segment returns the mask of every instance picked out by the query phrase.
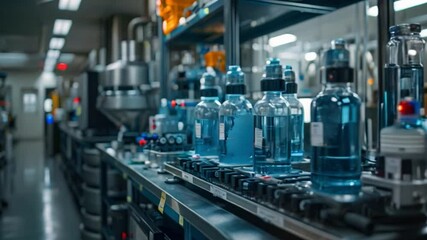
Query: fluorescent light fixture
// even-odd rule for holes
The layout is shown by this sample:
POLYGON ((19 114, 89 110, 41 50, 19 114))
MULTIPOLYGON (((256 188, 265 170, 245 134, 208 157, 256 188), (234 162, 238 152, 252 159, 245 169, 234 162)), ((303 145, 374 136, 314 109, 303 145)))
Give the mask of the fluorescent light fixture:
POLYGON ((304 57, 306 58, 304 59, 308 62, 313 61, 317 58, 317 53, 315 52, 310 52, 306 53, 304 57))
POLYGON ((54 49, 58 50, 62 49, 65 43, 65 39, 63 38, 53 38, 50 40, 49 47, 50 49, 54 49))
POLYGON ((394 2, 394 7, 395 11, 401 11, 410 8, 427 3, 427 0, 402 0, 394 2))
POLYGON ((424 38, 427 37, 427 29, 425 29, 420 32, 420 36, 424 38))
MULTIPOLYGON (((427 3, 427 0, 400 0, 394 2, 394 9, 396 12, 411 8, 413 7, 427 3)), ((371 16, 375 17, 378 16, 378 7, 376 6, 374 6, 368 9, 368 15, 371 16)))
POLYGON ((78 11, 76 10, 78 10, 81 2, 81 0, 60 0, 59 2, 59 6, 58 6, 60 10, 78 11))
POLYGON ((57 19, 54 24, 53 33, 55 35, 67 35, 69 32, 72 25, 72 20, 61 19, 57 19))
POLYGON ((283 45, 294 42, 298 39, 297 38, 295 35, 291 34, 283 34, 269 39, 269 44, 271 47, 275 47, 283 45))
POLYGON ((47 53, 47 58, 50 59, 55 59, 55 62, 57 58, 58 59, 60 55, 60 51, 58 50, 49 50, 47 53))

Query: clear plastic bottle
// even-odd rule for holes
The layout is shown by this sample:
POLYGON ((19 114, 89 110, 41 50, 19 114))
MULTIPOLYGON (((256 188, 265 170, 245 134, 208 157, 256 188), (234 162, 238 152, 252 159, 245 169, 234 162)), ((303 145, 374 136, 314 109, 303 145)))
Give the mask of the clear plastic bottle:
POLYGON ((219 112, 219 132, 220 160, 221 165, 244 165, 253 164, 252 158, 253 152, 253 135, 252 131, 254 123, 253 120, 253 112, 251 103, 245 98, 245 79, 244 74, 239 66, 229 66, 229 67, 226 77, 226 100, 222 105, 219 112))
POLYGON ((361 101, 356 93, 352 92, 350 84, 353 80, 353 69, 349 67, 349 52, 345 48, 345 41, 341 39, 332 41, 332 48, 328 50, 324 53, 324 58, 325 64, 322 68, 322 74, 324 85, 323 89, 312 102, 311 109, 311 115, 312 119, 311 128, 311 145, 312 143, 311 174, 312 186, 315 191, 330 194, 350 194, 355 195, 359 193, 361 186, 360 180, 361 172, 361 162, 360 155, 361 151, 360 136, 361 101))
POLYGON ((194 110, 194 116, 195 120, 194 129, 195 149, 195 153, 201 156, 207 157, 208 156, 218 156, 218 125, 219 109, 221 104, 218 100, 218 91, 216 81, 215 72, 209 71, 204 73, 200 81, 201 85, 201 102, 197 104, 194 110))
POLYGON ((298 87, 295 81, 295 72, 293 71, 291 66, 287 65, 284 72, 285 90, 283 96, 289 103, 291 109, 290 122, 290 129, 289 131, 291 144, 290 148, 291 154, 291 162, 297 162, 303 160, 304 150, 304 110, 303 106, 297 97, 297 91, 298 87))
POLYGON ((268 60, 265 69, 265 75, 261 82, 261 89, 264 93, 263 98, 256 103, 254 107, 254 170, 257 174, 274 175, 286 174, 291 171, 290 150, 289 127, 290 108, 288 103, 282 95, 284 90, 285 83, 282 77, 282 67, 279 59, 272 59, 268 60))
MULTIPOLYGON (((400 71, 399 76, 399 99, 396 99, 392 107, 394 107, 388 111, 394 111, 395 115, 394 121, 397 115, 396 111, 397 102, 406 97, 411 97, 420 103, 422 108, 424 105, 424 78, 423 61, 425 41, 420 37, 421 27, 419 24, 399 24, 401 25, 392 26, 389 30, 391 37, 387 47, 389 51, 389 61, 396 64, 399 68, 400 71)), ((384 79, 388 81, 392 79, 384 79)), ((421 114, 424 114, 422 110, 421 114)))

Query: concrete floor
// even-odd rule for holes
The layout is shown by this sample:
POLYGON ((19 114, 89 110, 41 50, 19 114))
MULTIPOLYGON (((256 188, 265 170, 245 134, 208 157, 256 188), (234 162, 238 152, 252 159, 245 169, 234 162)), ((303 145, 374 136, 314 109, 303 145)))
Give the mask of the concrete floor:
POLYGON ((58 161, 44 157, 44 145, 43 141, 21 141, 16 144, 14 151, 14 163, 9 165, 10 177, 11 180, 8 184, 8 198, 9 206, 0 217, 0 239, 5 240, 75 240, 80 239, 79 227, 80 219, 77 206, 73 200, 71 193, 60 170, 58 161))

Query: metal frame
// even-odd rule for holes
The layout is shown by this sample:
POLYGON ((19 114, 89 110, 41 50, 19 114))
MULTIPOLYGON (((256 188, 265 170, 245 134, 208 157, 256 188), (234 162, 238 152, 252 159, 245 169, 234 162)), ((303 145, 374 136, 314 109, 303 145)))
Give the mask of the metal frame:
MULTIPOLYGON (((331 12, 341 7, 357 2, 362 0, 340 1, 336 1, 333 6, 326 0, 318 1, 309 3, 280 0, 218 0, 207 7, 206 12, 202 11, 192 18, 184 27, 180 27, 173 32, 167 35, 162 34, 162 20, 158 17, 158 28, 161 40, 160 53, 160 75, 161 98, 169 98, 168 81, 168 73, 170 69, 169 62, 169 48, 174 44, 183 44, 182 39, 177 39, 183 36, 187 36, 188 30, 200 27, 198 24, 205 24, 212 18, 219 17, 222 13, 225 28, 225 32, 223 37, 226 53, 226 65, 233 65, 240 64, 240 43, 284 28, 313 17, 331 12), (241 33, 239 17, 239 4, 277 5, 291 11, 296 11, 289 14, 284 14, 266 23, 241 33)), ((196 36, 184 44, 191 44, 201 39, 196 36)), ((207 40, 208 41, 218 43, 219 38, 215 37, 215 41, 207 40)))
POLYGON ((229 0, 224 2, 224 21, 225 29, 224 38, 224 42, 226 53, 226 66, 235 65, 240 65, 240 34, 239 32, 240 26, 238 8, 239 0, 229 0))
POLYGON ((394 10, 393 6, 394 0, 377 0, 378 10, 378 65, 378 98, 377 100, 378 104, 377 108, 378 113, 377 122, 377 147, 376 145, 377 152, 380 152, 380 133, 383 119, 381 115, 383 105, 384 91, 385 87, 384 76, 384 67, 386 60, 386 45, 389 38, 389 34, 388 30, 390 26, 394 25, 395 18, 394 14, 394 10))
MULTIPOLYGON (((178 224, 180 216, 184 219, 184 226, 189 225, 199 231, 210 239, 214 239, 219 240, 234 239, 238 240, 243 239, 278 239, 264 230, 225 210, 214 202, 209 200, 181 185, 167 183, 169 179, 173 176, 169 174, 158 174, 154 169, 147 169, 141 165, 131 165, 118 154, 113 154, 105 150, 110 146, 107 144, 96 144, 97 149, 101 151, 101 157, 107 164, 119 170, 128 180, 133 188, 137 188, 146 199, 150 201, 155 205, 159 205, 163 194, 165 198, 163 214, 167 215, 178 224)), ((128 196, 128 202, 132 200, 132 196, 128 196)))

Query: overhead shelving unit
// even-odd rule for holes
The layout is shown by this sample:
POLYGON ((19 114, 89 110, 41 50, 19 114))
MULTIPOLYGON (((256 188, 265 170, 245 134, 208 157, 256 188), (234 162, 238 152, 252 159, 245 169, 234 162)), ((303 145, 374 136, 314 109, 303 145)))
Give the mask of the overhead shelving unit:
MULTIPOLYGON (((224 44, 226 52, 227 61, 227 65, 235 64, 239 64, 240 53, 239 52, 239 44, 293 25, 318 16, 332 12, 338 9, 360 1, 361 0, 350 0, 346 1, 338 0, 302 0, 294 1, 272 0, 217 0, 209 3, 185 19, 187 20, 170 33, 166 35, 162 35, 162 44, 161 48, 162 60, 161 69, 162 85, 162 97, 166 97, 166 86, 169 69, 168 63, 169 49, 174 46, 191 45, 199 43, 212 44, 224 44)), ((162 20, 159 18, 159 32, 162 32, 162 20)))

